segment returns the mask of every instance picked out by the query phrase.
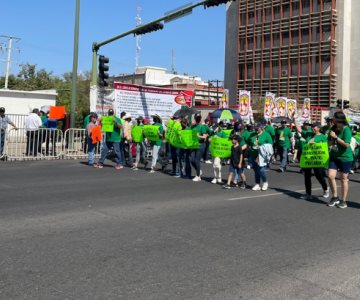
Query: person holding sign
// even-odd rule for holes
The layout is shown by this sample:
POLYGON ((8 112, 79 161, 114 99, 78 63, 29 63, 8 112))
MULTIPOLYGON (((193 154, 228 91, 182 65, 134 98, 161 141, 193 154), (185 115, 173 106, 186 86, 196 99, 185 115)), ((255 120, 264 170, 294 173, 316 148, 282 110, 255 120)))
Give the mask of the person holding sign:
POLYGON ((250 163, 254 171, 255 179, 255 186, 251 189, 254 191, 266 191, 268 188, 268 183, 265 168, 270 161, 273 154, 273 150, 272 145, 273 144, 272 139, 269 133, 265 131, 265 124, 260 123, 256 125, 256 134, 250 136, 248 141, 249 151, 249 157, 250 163), (263 183, 262 187, 260 187, 261 180, 263 183))
POLYGON ((285 119, 281 121, 281 127, 277 129, 276 135, 277 134, 278 147, 277 151, 280 156, 280 166, 279 171, 281 172, 285 172, 287 164, 288 158, 288 154, 289 150, 291 147, 290 139, 292 138, 292 134, 290 129, 287 126, 287 122, 285 119))
POLYGON ((152 145, 153 149, 151 167, 150 173, 155 173, 155 167, 158 159, 159 159, 163 171, 164 165, 162 160, 159 156, 159 151, 162 145, 162 141, 164 132, 162 121, 159 115, 156 114, 152 116, 153 120, 153 126, 154 126, 158 127, 156 133, 151 135, 156 137, 152 140, 150 140, 150 144, 152 145))
POLYGON ((87 125, 86 127, 87 135, 88 155, 88 164, 89 166, 93 166, 95 161, 94 160, 95 152, 97 143, 93 143, 93 130, 96 126, 97 128, 97 114, 95 113, 91 113, 90 116, 90 121, 87 125))
POLYGON ((351 130, 348 125, 345 114, 342 112, 336 112, 334 115, 334 125, 329 133, 330 155, 330 159, 328 176, 330 187, 332 194, 332 198, 328 204, 328 206, 332 207, 336 205, 339 208, 346 208, 347 206, 346 200, 348 195, 348 177, 354 157, 350 145, 352 134, 351 130), (341 198, 339 198, 337 193, 336 178, 337 172, 339 172, 341 183, 341 198))
POLYGON ((191 164, 196 171, 196 175, 192 180, 195 182, 200 182, 201 180, 201 168, 200 164, 201 158, 205 149, 205 142, 208 135, 207 132, 206 127, 205 127, 201 124, 201 120, 202 118, 200 114, 196 114, 194 120, 195 118, 195 124, 190 128, 195 131, 196 131, 200 146, 198 149, 192 149, 191 152, 191 164))
POLYGON ((121 139, 121 129, 122 127, 120 118, 114 116, 114 110, 109 108, 108 113, 108 117, 103 117, 100 121, 102 124, 102 129, 104 133, 104 126, 106 131, 105 141, 102 145, 101 156, 97 164, 93 164, 95 168, 103 168, 103 164, 108 155, 110 149, 113 148, 115 155, 115 159, 116 163, 115 170, 119 170, 123 168, 123 161, 121 153, 121 145, 120 147, 121 139), (102 122, 106 120, 106 125, 102 122))
POLYGON ((144 142, 143 132, 143 128, 144 124, 143 125, 144 120, 142 116, 140 116, 136 119, 137 125, 133 127, 132 128, 132 139, 135 144, 136 148, 136 157, 134 166, 131 168, 134 170, 138 170, 138 166, 139 162, 143 163, 144 164, 144 168, 145 170, 148 163, 146 157, 146 146, 144 142))
MULTIPOLYGON (((221 160, 225 157, 219 157, 223 155, 221 155, 215 151, 213 150, 211 154, 213 157, 213 165, 214 177, 212 181, 210 182, 213 184, 221 184, 222 182, 222 175, 221 171, 222 167, 221 160)), ((227 139, 227 134, 223 131, 221 126, 219 125, 214 131, 215 135, 211 137, 210 142, 210 148, 213 149, 214 147, 215 142, 216 144, 218 138, 223 139, 227 139)), ((225 141, 228 142, 228 140, 225 141)))
POLYGON ((229 189, 231 188, 231 184, 234 176, 239 176, 240 171, 242 168, 242 163, 243 159, 242 148, 239 143, 240 143, 241 137, 237 135, 231 136, 231 140, 233 145, 231 148, 231 153, 230 162, 229 173, 228 177, 227 182, 223 187, 225 189, 229 189))
POLYGON ((132 126, 132 118, 131 114, 127 114, 122 118, 123 122, 123 138, 122 143, 124 158, 123 156, 124 163, 126 163, 129 167, 133 167, 133 160, 131 148, 132 142, 132 132, 131 134, 132 126))
MULTIPOLYGON (((302 150, 304 150, 304 156, 302 160, 300 160, 300 166, 303 171, 305 182, 306 195, 300 198, 307 200, 313 200, 312 193, 312 181, 311 183, 312 171, 313 171, 316 178, 322 187, 323 191, 323 197, 328 199, 329 195, 329 189, 325 179, 326 175, 325 168, 323 167, 307 167, 301 164, 305 159, 308 154, 307 145, 312 144, 310 145, 325 143, 327 148, 327 137, 321 133, 321 122, 316 122, 311 125, 312 130, 313 134, 306 133, 306 141, 302 146, 302 150)), ((303 130, 294 118, 295 125, 299 134, 303 135, 303 130)), ((315 155, 311 154, 311 159, 313 163, 315 158, 324 154, 315 155)), ((318 152, 318 150, 315 151, 318 152)))

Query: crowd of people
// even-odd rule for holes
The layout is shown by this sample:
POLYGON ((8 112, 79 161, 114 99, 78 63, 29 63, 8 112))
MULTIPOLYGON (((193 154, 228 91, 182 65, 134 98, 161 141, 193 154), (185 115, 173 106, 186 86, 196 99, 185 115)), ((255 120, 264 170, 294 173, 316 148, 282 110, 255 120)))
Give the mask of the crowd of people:
POLYGON ((91 112, 84 124, 88 134, 88 164, 96 168, 103 168, 104 162, 111 152, 114 156, 116 169, 121 169, 126 165, 137 171, 141 166, 151 173, 158 171, 168 171, 170 165, 170 174, 175 177, 190 179, 195 182, 200 182, 202 178, 201 162, 213 164, 214 177, 210 183, 221 184, 224 189, 239 187, 243 189, 250 188, 247 184, 245 170, 253 169, 255 181, 255 185, 251 187, 253 191, 266 191, 269 187, 267 172, 270 166, 279 158, 279 172, 286 172, 290 161, 296 162, 300 161, 303 149, 306 144, 326 143, 329 150, 329 164, 327 169, 323 167, 315 168, 304 168, 300 170, 304 177, 306 193, 303 197, 308 200, 313 199, 311 178, 313 173, 323 189, 323 198, 331 198, 327 205, 347 208, 348 186, 348 177, 358 166, 359 159, 360 139, 348 125, 346 117, 343 112, 336 112, 333 117, 326 118, 326 125, 322 127, 319 122, 298 124, 295 118, 291 122, 285 118, 278 124, 274 124, 270 121, 253 124, 244 124, 238 120, 213 122, 209 118, 203 121, 200 114, 188 115, 181 118, 173 115, 164 125, 159 115, 152 115, 152 124, 158 127, 157 134, 159 138, 155 141, 147 141, 143 131, 141 140, 134 141, 132 134, 132 126, 138 126, 143 127, 147 121, 141 115, 135 118, 123 111, 119 117, 115 117, 114 110, 110 109, 107 116, 113 116, 113 132, 106 132, 104 141, 102 142, 100 158, 96 164, 94 157, 96 146, 92 135, 96 126, 101 125, 101 118, 91 112), (181 148, 171 143, 169 135, 188 129, 193 130, 196 134, 199 146, 194 149, 181 148), (232 144, 231 153, 228 158, 210 157, 209 146, 212 140, 217 138, 230 139, 232 144), (222 174, 222 169, 229 164, 228 180, 223 185, 222 174), (335 179, 338 174, 341 181, 341 190, 339 194, 335 179), (152 150, 151 162, 147 160, 147 148, 152 150), (196 173, 192 178, 192 168, 196 173))

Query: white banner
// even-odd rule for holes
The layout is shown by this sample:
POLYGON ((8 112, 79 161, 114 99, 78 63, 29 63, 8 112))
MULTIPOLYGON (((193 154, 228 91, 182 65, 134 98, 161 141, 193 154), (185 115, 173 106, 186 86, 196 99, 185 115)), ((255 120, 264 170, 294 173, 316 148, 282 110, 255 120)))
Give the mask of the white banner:
POLYGON ((287 98, 285 97, 279 97, 275 99, 276 106, 277 112, 277 116, 280 117, 286 117, 287 115, 287 98))
POLYGON ((310 115, 311 113, 310 109, 311 105, 311 101, 310 98, 305 98, 304 101, 302 112, 301 118, 305 120, 306 120, 310 119, 310 115))
POLYGON ((239 113, 242 119, 246 122, 250 123, 251 113, 251 91, 241 90, 239 92, 239 113))
POLYGON ((222 109, 228 108, 229 98, 229 91, 228 89, 224 89, 222 97, 220 100, 219 104, 219 108, 222 109))
POLYGON ((264 119, 268 121, 270 119, 273 117, 273 109, 275 105, 275 94, 267 91, 264 104, 264 119))
POLYGON ((190 107, 191 105, 194 92, 192 91, 177 90, 153 87, 119 83, 114 83, 115 95, 115 112, 118 117, 123 110, 135 117, 142 116, 145 118, 151 118, 151 115, 158 114, 164 122, 179 109, 185 105, 190 107))
POLYGON ((293 99, 287 99, 287 115, 289 118, 293 118, 293 114, 296 119, 297 117, 297 100, 293 99), (294 114, 295 112, 295 116, 294 114))

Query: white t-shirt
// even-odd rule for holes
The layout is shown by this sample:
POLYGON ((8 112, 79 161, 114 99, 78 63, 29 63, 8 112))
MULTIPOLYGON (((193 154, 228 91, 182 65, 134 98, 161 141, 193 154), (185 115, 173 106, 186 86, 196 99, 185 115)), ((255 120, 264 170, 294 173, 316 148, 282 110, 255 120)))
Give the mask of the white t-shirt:
POLYGON ((25 129, 28 131, 39 129, 42 125, 42 122, 40 117, 35 113, 31 113, 27 118, 26 116, 25 123, 25 129))

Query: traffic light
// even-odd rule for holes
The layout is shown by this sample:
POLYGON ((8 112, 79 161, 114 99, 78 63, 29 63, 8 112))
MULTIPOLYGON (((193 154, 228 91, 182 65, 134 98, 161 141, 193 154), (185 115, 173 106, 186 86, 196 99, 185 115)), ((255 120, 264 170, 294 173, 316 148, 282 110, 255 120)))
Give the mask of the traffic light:
POLYGON ((344 109, 348 109, 350 106, 350 101, 348 100, 338 99, 337 101, 337 105, 335 105, 339 108, 344 109))
POLYGON ((158 23, 154 23, 146 26, 145 27, 141 26, 142 28, 139 29, 134 32, 134 35, 140 35, 148 33, 155 31, 162 30, 164 26, 163 23, 159 22, 158 23))
POLYGON ((110 70, 109 69, 108 62, 109 64, 109 58, 102 55, 100 55, 99 58, 99 68, 98 66, 99 74, 99 86, 104 87, 108 86, 108 82, 106 81, 109 77, 109 74, 106 72, 110 70))
POLYGON ((343 109, 348 109, 350 106, 350 104, 349 100, 343 100, 343 109))
POLYGON ((218 6, 222 4, 226 4, 226 3, 231 1, 235 2, 237 0, 208 0, 208 1, 204 3, 204 7, 206 8, 216 6, 218 6))

